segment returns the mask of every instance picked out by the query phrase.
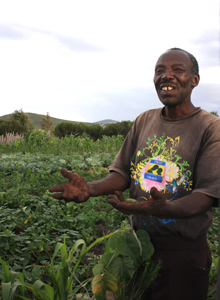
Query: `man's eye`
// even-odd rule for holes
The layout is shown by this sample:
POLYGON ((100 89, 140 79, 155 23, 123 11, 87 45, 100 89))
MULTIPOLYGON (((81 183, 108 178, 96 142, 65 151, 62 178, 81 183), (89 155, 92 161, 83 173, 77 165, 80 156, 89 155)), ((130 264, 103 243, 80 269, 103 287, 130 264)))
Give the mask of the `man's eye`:
POLYGON ((155 72, 156 75, 160 74, 164 71, 161 69, 156 69, 155 72))
POLYGON ((174 70, 177 72, 184 72, 184 70, 180 68, 175 68, 174 70))

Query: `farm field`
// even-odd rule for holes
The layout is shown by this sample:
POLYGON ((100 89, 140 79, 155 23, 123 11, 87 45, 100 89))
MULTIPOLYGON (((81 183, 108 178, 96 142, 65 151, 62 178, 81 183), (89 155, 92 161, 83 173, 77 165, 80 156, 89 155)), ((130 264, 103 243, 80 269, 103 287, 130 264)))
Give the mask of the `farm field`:
MULTIPOLYGON (((41 130, 35 130, 29 136, 11 144, 0 145, 0 256, 2 264, 0 264, 0 280, 5 283, 7 268, 16 274, 20 273, 29 284, 33 284, 37 279, 51 285, 50 276, 41 266, 51 268, 51 260, 53 260, 53 268, 57 270, 63 257, 64 247, 69 252, 74 244, 85 242, 87 246, 95 243, 94 247, 89 250, 81 261, 75 273, 78 280, 82 282, 93 276, 92 269, 98 262, 105 249, 105 240, 101 242, 102 236, 107 236, 113 232, 128 225, 127 218, 107 203, 107 197, 95 197, 82 204, 66 203, 62 200, 55 200, 48 191, 51 186, 66 182, 60 173, 60 169, 64 168, 72 172, 76 172, 84 177, 89 181, 100 179, 108 174, 108 166, 113 160, 123 141, 122 136, 104 137, 100 140, 94 141, 87 136, 76 137, 72 136, 60 139, 48 135, 41 130), (52 256, 56 250, 56 256, 52 256), (99 238, 100 242, 95 242, 99 238)), ((218 209, 215 209, 215 219, 209 231, 208 236, 213 258, 213 263, 210 275, 210 287, 208 299, 215 299, 215 285, 217 273, 218 251, 218 209)), ((42 298, 34 298, 31 290, 27 288, 23 299, 44 299, 42 298)), ((4 298, 2 286, 0 284, 0 299, 20 299, 18 298, 4 298)), ((78 251, 72 261, 77 263, 78 251)), ((89 298, 77 297, 65 299, 87 299, 89 298)), ((84 293, 79 288, 78 293, 84 293)), ((80 284, 75 282, 76 287, 80 284)))

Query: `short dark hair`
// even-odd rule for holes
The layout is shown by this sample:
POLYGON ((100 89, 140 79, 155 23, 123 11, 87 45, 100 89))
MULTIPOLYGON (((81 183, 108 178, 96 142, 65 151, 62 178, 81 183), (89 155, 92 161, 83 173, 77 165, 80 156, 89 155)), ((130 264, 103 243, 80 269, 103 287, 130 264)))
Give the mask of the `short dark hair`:
POLYGON ((199 67, 198 62, 194 56, 190 53, 180 48, 177 48, 175 47, 168 50, 179 50, 184 52, 189 56, 191 63, 191 72, 192 70, 193 75, 195 75, 199 74, 199 67))

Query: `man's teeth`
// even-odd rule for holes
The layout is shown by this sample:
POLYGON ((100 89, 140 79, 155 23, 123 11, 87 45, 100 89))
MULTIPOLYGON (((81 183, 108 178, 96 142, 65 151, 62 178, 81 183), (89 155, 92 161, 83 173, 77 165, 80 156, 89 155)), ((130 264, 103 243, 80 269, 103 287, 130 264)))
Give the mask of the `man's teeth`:
POLYGON ((173 88, 169 86, 167 87, 162 87, 163 92, 164 91, 168 91, 166 90, 171 91, 173 88))

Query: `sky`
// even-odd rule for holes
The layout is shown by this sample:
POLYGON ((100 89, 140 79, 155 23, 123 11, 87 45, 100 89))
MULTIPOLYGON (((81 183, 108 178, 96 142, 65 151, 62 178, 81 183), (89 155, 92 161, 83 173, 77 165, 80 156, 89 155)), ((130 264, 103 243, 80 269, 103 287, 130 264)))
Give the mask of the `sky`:
POLYGON ((35 0, 0 0, 0 95, 1 103, 0 116, 12 113, 17 110, 45 115, 66 120, 85 122, 95 122, 106 119, 121 121, 127 120, 134 121, 137 116, 144 111, 163 106, 158 99, 153 83, 154 69, 158 57, 168 49, 174 47, 178 47, 188 51, 194 55, 199 62, 200 72, 200 85, 193 90, 192 99, 193 104, 210 112, 217 111, 220 117, 219 18, 219 0, 186 0, 182 1, 172 0, 131 0, 35 0))

